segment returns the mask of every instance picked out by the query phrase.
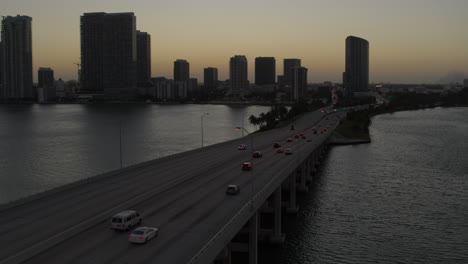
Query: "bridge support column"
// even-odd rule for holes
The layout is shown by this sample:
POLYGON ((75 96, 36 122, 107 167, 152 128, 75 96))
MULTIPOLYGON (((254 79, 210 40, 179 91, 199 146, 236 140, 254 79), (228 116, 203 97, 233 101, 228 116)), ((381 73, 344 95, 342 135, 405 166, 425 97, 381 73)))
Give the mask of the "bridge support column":
POLYGON ((285 238, 284 234, 281 233, 281 208, 282 204, 281 197, 281 186, 279 186, 276 190, 274 196, 274 226, 273 235, 270 239, 271 243, 276 244, 281 244, 283 243, 285 238))
POLYGON ((299 190, 302 192, 307 192, 308 190, 308 188, 306 184, 306 180, 307 168, 306 164, 302 164, 301 166, 302 166, 300 177, 300 183, 299 190))
POLYGON ((307 181, 312 182, 313 180, 313 176, 312 178, 313 173, 312 169, 313 167, 313 153, 307 160, 307 181))
POLYGON ((258 240, 259 220, 259 213, 258 211, 254 213, 254 214, 249 221, 249 264, 257 264, 258 260, 258 240))
POLYGON ((290 214, 296 213, 298 212, 298 208, 296 205, 296 175, 297 174, 293 173, 289 176, 289 197, 289 204, 287 209, 287 213, 292 213, 290 214))

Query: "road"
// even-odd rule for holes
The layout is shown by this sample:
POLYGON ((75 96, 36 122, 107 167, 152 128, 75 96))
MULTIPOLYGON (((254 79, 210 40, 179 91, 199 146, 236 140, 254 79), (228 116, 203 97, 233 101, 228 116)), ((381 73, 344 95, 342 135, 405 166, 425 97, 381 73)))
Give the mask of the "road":
POLYGON ((255 191, 261 188, 273 174, 288 164, 296 161, 300 154, 300 150, 309 144, 319 144, 328 134, 313 135, 310 128, 314 126, 318 128, 330 126, 337 121, 334 114, 327 116, 319 111, 308 114, 295 123, 296 131, 290 131, 289 127, 253 134, 254 148, 263 152, 263 158, 255 159, 252 171, 241 171, 241 163, 251 160, 250 136, 219 144, 155 160, 117 173, 113 173, 87 184, 83 184, 0 212, 1 225, 0 230, 0 263, 15 263, 27 256, 33 256, 24 263, 187 263, 216 232, 243 206, 248 203, 252 194, 252 183, 255 191), (142 225, 160 228, 158 237, 143 245, 134 245, 127 242, 127 237, 130 232, 110 230, 108 226, 109 217, 125 209, 133 209, 139 211, 143 217, 142 225), (290 147, 293 151, 293 155, 276 154, 272 146, 273 142, 280 142, 283 147, 290 147), (227 184, 238 184, 242 188, 238 196, 229 196, 225 194, 227 184), (286 143, 285 139, 298 132, 305 132, 312 142, 296 138, 292 143, 286 143), (243 151, 237 150, 238 144, 246 144, 249 150, 243 151), (56 246, 48 247, 57 242, 56 246))

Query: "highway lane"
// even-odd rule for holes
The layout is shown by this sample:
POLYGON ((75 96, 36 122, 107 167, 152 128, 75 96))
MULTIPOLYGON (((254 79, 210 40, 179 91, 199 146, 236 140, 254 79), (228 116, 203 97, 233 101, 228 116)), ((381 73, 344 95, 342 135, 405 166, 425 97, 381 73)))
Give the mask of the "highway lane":
MULTIPOLYGON (((39 211, 35 206, 27 205, 3 211, 1 215, 2 220, 11 222, 13 227, 25 233, 19 233, 9 232, 9 236, 20 237, 28 233, 40 238, 62 229, 87 217, 136 195, 143 190, 150 190, 178 180, 175 184, 166 186, 157 191, 154 197, 134 207, 142 211, 148 224, 154 224, 161 227, 161 234, 157 241, 178 241, 170 234, 177 234, 181 227, 188 229, 199 222, 212 212, 223 212, 227 198, 224 192, 224 187, 235 179, 243 185, 249 180, 246 176, 250 172, 244 172, 239 175, 241 161, 251 158, 246 156, 250 151, 243 152, 235 150, 240 142, 248 144, 248 138, 237 140, 206 148, 200 151, 188 153, 190 157, 183 155, 175 158, 163 159, 138 169, 131 173, 123 176, 116 175, 111 185, 105 181, 100 184, 92 184, 64 194, 58 194, 60 203, 40 200, 32 203, 38 203, 39 211), (21 221, 15 226, 16 219, 23 216, 23 212, 28 212, 32 216, 21 221), (23 230, 24 224, 28 222, 27 226, 31 225, 31 229, 23 230), (200 212, 199 217, 193 217, 193 212, 200 212), (42 223, 42 218, 48 218, 42 223)), ((89 230, 42 254, 32 259, 30 263, 36 263, 44 257, 44 260, 57 259, 58 264, 65 259, 77 263, 89 263, 81 260, 90 258, 95 263, 114 262, 115 256, 124 255, 123 259, 137 260, 131 252, 136 252, 136 256, 143 256, 126 242, 126 237, 109 231, 102 222, 89 230), (111 259, 104 257, 102 252, 109 252, 111 259), (120 249, 119 244, 130 250, 120 249)), ((254 144, 260 147, 268 146, 271 150, 271 142, 284 140, 292 132, 285 129, 279 129, 255 135, 254 144)), ((254 170, 266 160, 267 153, 265 148, 265 158, 255 161, 254 170)), ((1 245, 9 247, 11 242, 1 235, 1 245)), ((244 187, 239 198, 247 199, 244 187)), ((21 247, 10 247, 9 250, 16 250, 21 247)), ((34 239, 27 242, 34 243, 34 239)), ((163 251, 164 247, 156 251, 163 251)))

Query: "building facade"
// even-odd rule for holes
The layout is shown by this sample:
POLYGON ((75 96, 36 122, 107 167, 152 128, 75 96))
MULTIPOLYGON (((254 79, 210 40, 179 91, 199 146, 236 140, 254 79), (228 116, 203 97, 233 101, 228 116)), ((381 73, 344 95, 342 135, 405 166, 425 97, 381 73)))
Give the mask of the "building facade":
POLYGON ((369 92, 369 43, 367 40, 353 36, 349 36, 346 38, 345 63, 345 71, 343 74, 343 84, 346 96, 354 96, 354 92, 369 92))
POLYGON ((291 82, 292 78, 292 69, 295 67, 301 67, 301 60, 299 59, 291 58, 289 59, 284 59, 283 66, 283 71, 284 81, 287 83, 291 82))
POLYGON ((8 16, 2 18, 1 33, 0 60, 2 73, 0 74, 2 83, 0 87, 0 97, 4 100, 32 100, 34 96, 33 90, 32 51, 32 18, 28 16, 23 16, 17 15, 16 17, 8 16))
POLYGON ((108 96, 118 96, 121 94, 127 94, 132 89, 136 87, 137 80, 136 69, 137 56, 136 37, 136 18, 132 12, 124 13, 85 13, 81 17, 80 31, 81 37, 81 89, 90 92, 103 92, 108 96))
POLYGON ((151 35, 146 32, 137 31, 136 37, 137 41, 137 82, 138 86, 143 87, 148 86, 151 82, 151 35))
POLYGON ((297 102, 305 97, 307 89, 307 79, 308 69, 304 67, 292 67, 291 70, 292 76, 291 74, 292 99, 297 102))
POLYGON ((218 85, 218 70, 217 68, 209 67, 204 69, 204 87, 208 89, 216 89, 218 85))
POLYGON ((258 85, 274 85, 276 82, 276 61, 274 57, 257 57, 255 60, 255 84, 258 85))
POLYGON ((233 97, 238 98, 242 96, 245 91, 249 88, 248 73, 248 65, 247 58, 243 55, 236 55, 230 59, 230 95, 233 97))
POLYGON ((174 81, 179 82, 188 82, 190 77, 190 66, 188 61, 181 59, 177 59, 179 60, 174 61, 174 81))

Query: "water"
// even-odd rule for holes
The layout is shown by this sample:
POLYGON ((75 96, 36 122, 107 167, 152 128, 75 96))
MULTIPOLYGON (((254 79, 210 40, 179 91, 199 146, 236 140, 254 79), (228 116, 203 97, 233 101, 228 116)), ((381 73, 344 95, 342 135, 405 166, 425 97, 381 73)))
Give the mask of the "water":
POLYGON ((373 142, 367 145, 343 146, 332 148, 310 193, 303 198, 299 215, 286 226, 291 231, 287 234, 285 247, 264 263, 296 264, 301 263, 468 263, 468 108, 435 109, 403 112, 375 116, 372 121, 371 136, 373 142))
POLYGON ((95 175, 120 168, 120 134, 122 139, 122 162, 125 166, 201 147, 201 118, 204 113, 210 113, 203 117, 204 145, 210 145, 240 137, 243 133, 233 128, 243 125, 250 132, 255 129, 246 121, 250 115, 268 111, 269 107, 257 106, 191 105, 117 104, 103 104, 101 105, 0 105, 0 204, 95 175))

